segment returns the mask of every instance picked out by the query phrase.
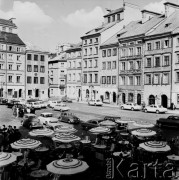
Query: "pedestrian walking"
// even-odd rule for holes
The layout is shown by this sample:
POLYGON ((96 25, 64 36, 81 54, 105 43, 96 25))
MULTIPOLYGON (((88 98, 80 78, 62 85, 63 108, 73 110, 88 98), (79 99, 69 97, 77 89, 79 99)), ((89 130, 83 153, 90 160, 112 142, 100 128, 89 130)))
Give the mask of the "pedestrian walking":
POLYGON ((16 116, 18 119, 19 115, 19 108, 17 106, 16 111, 16 116))

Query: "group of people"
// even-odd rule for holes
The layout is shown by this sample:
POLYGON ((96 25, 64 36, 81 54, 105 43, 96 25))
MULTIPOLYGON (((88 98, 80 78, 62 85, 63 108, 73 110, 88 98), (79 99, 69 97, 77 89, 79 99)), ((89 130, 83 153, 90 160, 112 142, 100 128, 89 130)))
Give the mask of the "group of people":
POLYGON ((36 114, 35 113, 35 108, 33 107, 28 107, 25 105, 19 104, 15 104, 17 105, 14 105, 12 109, 13 111, 13 115, 16 117, 22 117, 25 115, 23 114, 30 113, 36 114))
POLYGON ((21 134, 19 130, 19 129, 16 128, 16 126, 12 126, 10 125, 6 127, 4 124, 2 127, 0 125, 0 145, 2 152, 3 150, 10 151, 10 144, 14 142, 15 141, 19 140, 21 138, 21 134))

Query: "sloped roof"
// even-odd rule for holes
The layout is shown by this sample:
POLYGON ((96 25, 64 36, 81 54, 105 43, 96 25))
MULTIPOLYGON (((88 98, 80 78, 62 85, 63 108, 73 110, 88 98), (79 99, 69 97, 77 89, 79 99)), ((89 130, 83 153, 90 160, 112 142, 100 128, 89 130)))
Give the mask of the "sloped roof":
POLYGON ((75 44, 70 48, 65 51, 67 52, 71 52, 71 51, 79 49, 79 51, 82 47, 82 42, 78 42, 80 43, 75 44))
POLYGON ((109 15, 115 14, 119 12, 123 12, 124 10, 123 6, 122 8, 119 8, 115 10, 112 10, 107 14, 102 17, 104 17, 111 16, 109 15))
POLYGON ((119 33, 121 33, 120 38, 121 39, 135 36, 142 35, 146 33, 151 29, 153 28, 159 23, 163 20, 164 20, 164 16, 162 15, 160 16, 155 16, 153 17, 149 20, 144 23, 141 22, 143 21, 135 21, 134 23, 128 24, 131 25, 127 28, 129 29, 123 29, 124 30, 119 33), (124 31, 126 30, 126 32, 124 31))
POLYGON ((148 36, 152 35, 161 34, 172 32, 174 30, 179 27, 179 10, 176 10, 176 11, 163 21, 155 30, 148 34, 148 36))
POLYGON ((90 35, 91 35, 95 34, 100 33, 110 28, 116 24, 117 23, 119 22, 113 22, 111 23, 102 24, 102 25, 87 32, 86 35, 82 36, 83 37, 90 35))
POLYGON ((6 32, 0 32, 0 39, 4 42, 11 44, 25 45, 25 43, 21 40, 17 34, 10 33, 6 32))
POLYGON ((17 26, 10 20, 0 19, 0 24, 1 24, 14 27, 16 28, 17 26))

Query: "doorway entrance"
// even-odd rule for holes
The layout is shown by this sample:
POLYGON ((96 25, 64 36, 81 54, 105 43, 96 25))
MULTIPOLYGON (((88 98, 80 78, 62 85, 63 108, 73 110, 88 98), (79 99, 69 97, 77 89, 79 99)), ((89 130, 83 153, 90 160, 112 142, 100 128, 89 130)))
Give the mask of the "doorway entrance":
POLYGON ((161 97, 161 105, 166 108, 168 107, 168 100, 167 96, 163 94, 161 97))
POLYGON ((137 94, 137 104, 140 105, 141 105, 141 94, 137 94))
POLYGON ((35 97, 39 97, 39 89, 36 89, 35 92, 35 97))
POLYGON ((126 98, 125 93, 122 93, 122 103, 125 104, 126 100, 126 98))
POLYGON ((116 103, 116 94, 117 93, 113 92, 113 103, 116 103))

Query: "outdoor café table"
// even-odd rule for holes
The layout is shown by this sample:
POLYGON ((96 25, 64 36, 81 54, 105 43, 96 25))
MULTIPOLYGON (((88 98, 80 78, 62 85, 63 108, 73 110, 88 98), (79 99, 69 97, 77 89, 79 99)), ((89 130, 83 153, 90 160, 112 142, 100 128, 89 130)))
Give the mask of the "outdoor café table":
POLYGON ((31 172, 30 175, 32 177, 36 179, 40 179, 43 178, 43 179, 49 175, 49 172, 47 170, 43 170, 39 169, 41 170, 36 170, 31 172))
POLYGON ((172 154, 174 155, 169 155, 166 157, 170 160, 175 161, 179 161, 179 156, 177 155, 172 154))
POLYGON ((72 148, 72 145, 70 144, 61 144, 57 147, 60 149, 68 149, 72 148))
POLYGON ((36 148, 35 151, 37 152, 44 153, 42 152, 46 152, 50 149, 49 148, 44 146, 40 146, 36 148))
POLYGON ((94 145, 94 148, 101 149, 106 149, 107 146, 106 145, 102 145, 98 144, 100 145, 94 145))
POLYGON ((27 166, 29 166, 29 167, 35 164, 35 162, 29 159, 25 160, 24 159, 18 162, 19 167, 20 166, 24 166, 26 162, 27 166))
POLYGON ((129 143, 129 141, 123 140, 125 141, 120 140, 122 141, 118 141, 119 144, 128 145, 129 143))
POLYGON ((84 144, 90 144, 92 142, 89 140, 82 140, 80 141, 84 144))

